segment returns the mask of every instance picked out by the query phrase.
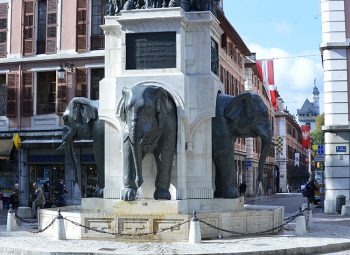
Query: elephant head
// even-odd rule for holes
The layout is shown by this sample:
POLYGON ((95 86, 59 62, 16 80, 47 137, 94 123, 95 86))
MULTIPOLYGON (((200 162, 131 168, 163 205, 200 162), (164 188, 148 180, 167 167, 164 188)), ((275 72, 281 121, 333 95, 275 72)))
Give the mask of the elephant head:
POLYGON ((74 155, 73 145, 73 141, 77 139, 92 139, 92 126, 91 122, 96 120, 98 117, 98 108, 96 102, 83 97, 76 97, 71 100, 66 110, 63 115, 64 125, 62 129, 62 145, 58 149, 64 148, 66 153, 72 161, 74 169, 74 182, 77 183, 78 181, 77 168, 77 164, 76 159, 74 155))
MULTIPOLYGON (((125 169, 124 182, 125 188, 131 188, 133 193, 143 184, 142 169, 142 160, 145 154, 149 152, 154 153, 158 171, 161 175, 156 181, 156 187, 160 186, 160 190, 168 192, 168 187, 170 184, 170 170, 168 165, 173 159, 176 143, 177 121, 175 104, 169 93, 161 87, 153 86, 146 86, 140 84, 129 89, 125 87, 122 91, 122 102, 120 108, 119 116, 127 125, 124 137, 124 144, 126 144, 124 151, 124 165, 130 165, 130 169, 125 169), (164 153, 165 145, 170 150, 170 154, 164 153), (167 175, 164 179, 161 177, 167 175)), ((158 198, 162 199, 163 195, 154 195, 156 199, 158 198)), ((124 200, 133 200, 128 198, 124 200)))

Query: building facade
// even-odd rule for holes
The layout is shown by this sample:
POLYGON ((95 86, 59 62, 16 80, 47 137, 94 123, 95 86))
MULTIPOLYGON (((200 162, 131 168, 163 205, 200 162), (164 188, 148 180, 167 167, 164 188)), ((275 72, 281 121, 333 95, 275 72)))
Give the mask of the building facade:
MULTIPOLYGON (((77 95, 94 99, 99 99, 98 88, 99 82, 104 76, 104 35, 102 29, 98 26, 104 23, 105 0, 0 0, 0 38, 0 135, 1 143, 12 139, 17 132, 22 140, 22 146, 18 152, 12 150, 12 154, 4 155, 0 161, 3 183, 7 183, 2 189, 9 189, 15 182, 19 182, 21 193, 21 204, 26 205, 30 203, 31 185, 34 181, 42 183, 49 182, 51 188, 59 178, 64 178, 69 192, 67 196, 71 197, 73 184, 72 167, 64 152, 56 150, 61 141, 61 128, 63 124, 62 115, 69 101, 77 95), (63 80, 58 78, 57 71, 61 66, 65 73, 63 80), (15 176, 10 181, 7 177, 10 173, 15 176)), ((79 181, 82 188, 82 196, 90 195, 93 189, 96 167, 91 147, 91 141, 85 141, 75 144, 76 153, 80 163, 79 181)), ((47 187, 46 194, 48 199, 54 199, 52 189, 47 187)))
POLYGON ((349 91, 349 76, 350 72, 349 63, 350 49, 349 45, 350 35, 350 2, 347 0, 339 0, 335 1, 329 0, 321 0, 322 30, 322 42, 320 46, 323 61, 324 73, 324 112, 325 120, 323 130, 325 133, 325 176, 326 190, 324 206, 325 213, 334 213, 336 208, 336 197, 343 194, 349 203, 350 191, 349 145, 350 137, 350 129, 349 122, 350 118, 349 91))
POLYGON ((319 91, 315 83, 312 94, 313 94, 313 100, 312 104, 308 99, 306 99, 301 108, 297 110, 298 119, 299 123, 310 126, 310 131, 314 131, 316 122, 316 117, 320 114, 319 99, 319 91))
MULTIPOLYGON (((274 122, 274 112, 267 88, 263 85, 262 80, 259 74, 256 66, 255 59, 249 58, 252 54, 249 49, 234 28, 227 19, 222 11, 218 11, 217 17, 224 32, 221 39, 221 46, 219 50, 219 76, 221 81, 225 86, 225 93, 234 96, 243 93, 247 91, 256 93, 260 95, 270 112, 272 127, 274 122)), ((258 165, 260 154, 261 142, 259 138, 237 138, 235 145, 235 166, 237 170, 237 176, 236 180, 237 184, 245 181, 247 185, 247 190, 246 194, 249 196, 256 196, 258 185, 257 181, 258 175, 258 165)), ((278 191, 275 189, 276 177, 274 147, 271 147, 271 151, 266 161, 264 172, 264 191, 266 194, 278 191)))
POLYGON ((294 116, 289 113, 284 107, 283 98, 278 98, 278 106, 279 110, 275 116, 275 127, 277 136, 275 142, 277 146, 276 151, 276 160, 279 170, 279 187, 282 192, 287 192, 287 185, 289 186, 289 190, 298 190, 300 186, 306 183, 309 177, 308 168, 308 161, 307 152, 302 149, 302 131, 294 116))

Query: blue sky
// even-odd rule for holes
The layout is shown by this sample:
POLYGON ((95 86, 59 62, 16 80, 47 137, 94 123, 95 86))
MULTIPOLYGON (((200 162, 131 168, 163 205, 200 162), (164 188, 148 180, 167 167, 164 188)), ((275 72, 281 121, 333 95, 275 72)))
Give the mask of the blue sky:
POLYGON ((224 11, 226 16, 252 52, 256 52, 258 59, 272 58, 276 58, 274 62, 275 70, 275 83, 290 112, 294 115, 300 109, 306 98, 312 99, 312 92, 314 80, 316 77, 316 82, 321 94, 320 107, 323 112, 323 81, 322 66, 319 48, 321 41, 321 27, 320 4, 320 0, 295 0, 291 1, 281 0, 224 0, 224 11))

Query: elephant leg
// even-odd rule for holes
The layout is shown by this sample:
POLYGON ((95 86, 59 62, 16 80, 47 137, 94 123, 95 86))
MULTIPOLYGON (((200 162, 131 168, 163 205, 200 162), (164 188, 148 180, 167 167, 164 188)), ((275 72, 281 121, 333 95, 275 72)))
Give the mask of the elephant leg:
MULTIPOLYGON (((220 139, 220 142, 223 147, 218 151, 214 152, 213 155, 214 162, 216 169, 216 176, 215 180, 216 188, 214 195, 215 198, 238 198, 238 193, 237 189, 234 185, 234 179, 236 175, 236 170, 234 164, 234 143, 236 139, 231 143, 230 139, 226 138, 227 139, 220 139)), ((218 142, 217 140, 214 142, 218 142)))
POLYGON ((261 137, 262 145, 261 150, 258 167, 258 180, 259 184, 261 183, 262 188, 263 186, 263 178, 264 168, 264 164, 269 152, 271 142, 270 141, 268 138, 261 137))
POLYGON ((103 193, 105 185, 105 176, 104 165, 105 161, 104 159, 105 155, 104 150, 105 152, 104 144, 105 146, 104 139, 105 141, 104 128, 104 122, 102 121, 97 121, 97 122, 93 124, 92 130, 93 148, 93 152, 94 154, 97 167, 97 187, 95 191, 95 197, 103 197, 103 193))
POLYGON ((156 162, 157 168, 157 174, 155 182, 155 185, 156 189, 154 193, 154 197, 156 200, 161 199, 165 200, 169 200, 171 199, 171 195, 169 191, 170 184, 171 180, 171 173, 174 155, 175 154, 174 152, 175 148, 170 149, 164 150, 160 153, 158 151, 154 152, 154 157, 156 162))
POLYGON ((136 196, 137 188, 135 181, 136 175, 134 160, 131 148, 130 142, 128 140, 123 143, 123 148, 124 156, 123 154, 124 172, 123 176, 124 190, 122 196, 122 200, 128 201, 135 200, 136 196))

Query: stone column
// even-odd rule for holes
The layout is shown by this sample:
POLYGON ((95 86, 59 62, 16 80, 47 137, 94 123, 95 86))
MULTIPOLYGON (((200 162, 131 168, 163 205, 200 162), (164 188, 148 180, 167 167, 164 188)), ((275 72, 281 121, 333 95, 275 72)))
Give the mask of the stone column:
POLYGON ((349 32, 346 25, 350 20, 345 20, 349 15, 350 5, 349 1, 341 0, 336 1, 326 0, 321 0, 322 28, 322 39, 321 48, 323 55, 324 77, 324 101, 325 125, 323 129, 325 132, 325 176, 326 190, 324 208, 324 213, 335 213, 336 199, 337 195, 345 195, 347 200, 349 200, 350 192, 349 155, 349 133, 350 129, 349 124, 349 84, 348 80, 349 72, 349 65, 347 57, 349 53, 349 32))
MULTIPOLYGON (((100 118, 106 121, 105 174, 106 181, 105 185, 104 198, 113 199, 120 198, 120 194, 123 190, 122 180, 123 176, 123 157, 121 149, 122 143, 121 137, 127 126, 119 119, 120 104, 122 96, 122 88, 129 88, 138 84, 148 85, 163 87, 171 94, 177 106, 178 123, 177 144, 176 156, 174 160, 170 190, 172 199, 208 199, 213 197, 213 181, 212 144, 211 140, 212 134, 211 118, 215 116, 216 95, 219 90, 223 91, 223 86, 218 77, 211 71, 211 52, 215 41, 219 46, 222 32, 216 19, 210 12, 194 13, 186 13, 180 8, 163 8, 126 11, 122 12, 120 16, 106 17, 105 23, 102 27, 106 35, 106 47, 105 51, 106 59, 105 77, 100 83, 100 97, 99 114, 100 118), (137 38, 146 39, 146 35, 152 33, 160 38, 164 36, 163 32, 167 32, 169 45, 175 45, 175 56, 170 58, 175 65, 170 68, 162 68, 152 67, 153 55, 148 55, 143 51, 143 56, 148 68, 140 67, 134 69, 128 66, 128 62, 137 58, 127 50, 133 40, 130 36, 134 34, 137 38), (129 36, 129 40, 125 39, 129 36)), ((152 155, 147 154, 142 163, 144 182, 142 186, 142 198, 153 199, 155 177, 157 169, 152 155)), ((153 47, 158 47, 161 52, 165 50, 164 45, 148 44, 153 47)))

